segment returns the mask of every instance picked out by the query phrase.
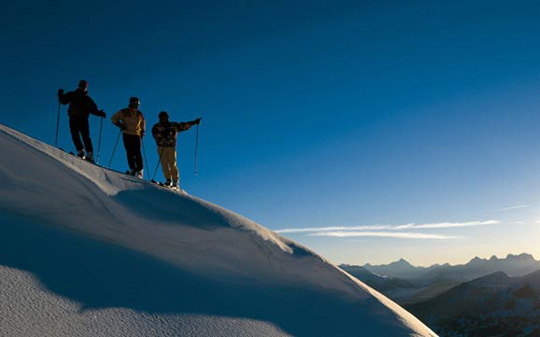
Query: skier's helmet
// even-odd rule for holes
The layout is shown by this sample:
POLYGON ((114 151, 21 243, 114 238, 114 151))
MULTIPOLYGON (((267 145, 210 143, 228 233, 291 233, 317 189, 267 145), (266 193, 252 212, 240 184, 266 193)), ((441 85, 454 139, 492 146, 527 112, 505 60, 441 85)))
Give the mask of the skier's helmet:
POLYGON ((135 97, 131 97, 129 101, 130 103, 129 102, 130 107, 135 107, 135 108, 139 106, 140 105, 140 101, 139 98, 135 97))
POLYGON ((161 111, 158 116, 159 120, 162 121, 160 120, 167 121, 169 118, 169 116, 167 112, 165 111, 161 111))

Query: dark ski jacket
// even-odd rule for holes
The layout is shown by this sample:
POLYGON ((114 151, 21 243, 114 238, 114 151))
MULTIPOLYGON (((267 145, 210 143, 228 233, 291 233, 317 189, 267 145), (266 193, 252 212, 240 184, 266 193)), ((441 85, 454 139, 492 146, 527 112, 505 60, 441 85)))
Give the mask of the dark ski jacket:
POLYGON ((88 93, 78 88, 77 90, 69 92, 65 94, 59 95, 59 100, 61 104, 65 105, 69 103, 68 114, 71 117, 82 117, 80 116, 88 117, 90 113, 99 116, 101 116, 95 103, 88 95, 88 93))
POLYGON ((152 128, 152 134, 155 140, 158 147, 175 147, 176 145, 177 136, 178 132, 186 131, 195 123, 191 122, 182 122, 178 123, 174 122, 165 122, 167 123, 157 122, 152 128))

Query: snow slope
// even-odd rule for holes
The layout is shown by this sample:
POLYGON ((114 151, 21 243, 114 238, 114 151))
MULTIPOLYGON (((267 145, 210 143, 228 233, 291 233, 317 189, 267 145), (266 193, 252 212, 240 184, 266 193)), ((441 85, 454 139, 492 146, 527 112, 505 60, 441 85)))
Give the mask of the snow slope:
POLYGON ((187 194, 170 191, 147 182, 90 164, 2 125, 0 129, 1 164, 0 169, 0 336, 326 336, 436 336, 424 324, 393 302, 349 275, 308 249, 228 210, 187 194))

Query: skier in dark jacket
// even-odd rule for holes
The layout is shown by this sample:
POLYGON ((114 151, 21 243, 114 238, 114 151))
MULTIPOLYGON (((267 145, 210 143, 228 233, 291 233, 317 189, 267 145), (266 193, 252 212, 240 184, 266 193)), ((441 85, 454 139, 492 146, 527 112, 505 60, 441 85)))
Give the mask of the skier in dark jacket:
POLYGON ((174 188, 178 188, 179 172, 176 163, 176 141, 178 133, 190 129, 191 126, 200 124, 201 118, 188 122, 170 122, 168 112, 162 111, 159 115, 159 122, 152 127, 152 133, 157 145, 163 174, 166 180, 165 185, 170 186, 174 188))
POLYGON ((64 105, 70 103, 68 110, 70 130, 73 142, 77 151, 77 156, 92 162, 94 161, 93 154, 93 148, 90 136, 88 118, 90 113, 100 117, 106 117, 104 110, 98 110, 97 106, 93 100, 87 94, 88 84, 86 80, 81 80, 79 83, 78 89, 64 94, 64 89, 58 89, 58 98, 60 103, 64 105), (86 150, 86 157, 84 151, 84 150, 86 150))

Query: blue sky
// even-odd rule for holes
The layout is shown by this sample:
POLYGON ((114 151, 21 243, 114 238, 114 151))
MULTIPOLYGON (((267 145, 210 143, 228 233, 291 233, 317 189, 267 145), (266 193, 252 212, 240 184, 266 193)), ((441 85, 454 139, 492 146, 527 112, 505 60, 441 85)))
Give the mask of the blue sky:
MULTIPOLYGON (((538 205, 540 148, 540 60, 540 4, 535 1, 455 1, 447 4, 440 1, 294 1, 104 2, 9 2, 0 15, 1 55, 0 109, 3 123, 53 145, 57 110, 56 89, 73 90, 81 77, 89 81, 89 94, 110 115, 127 105, 130 96, 138 96, 149 126, 156 122, 158 111, 167 110, 173 120, 183 121, 201 117, 198 176, 193 175, 195 130, 180 134, 178 150, 181 185, 191 193, 238 212, 274 230, 316 228, 321 230, 283 233, 339 263, 385 263, 403 257, 418 265, 440 262, 462 263, 473 257, 528 252, 539 258, 540 218, 538 205), (350 234, 337 234, 327 227, 355 227, 338 230, 350 234)), ((108 164, 118 130, 105 121, 99 162, 108 164)), ((74 150, 68 132, 66 108, 62 109, 59 147, 74 150)), ((145 142, 150 174, 158 161, 154 142, 147 136, 145 142)), ((127 168, 124 152, 120 146, 111 166, 122 171, 127 168)), ((91 115, 91 135, 97 148, 99 119, 91 115)))

